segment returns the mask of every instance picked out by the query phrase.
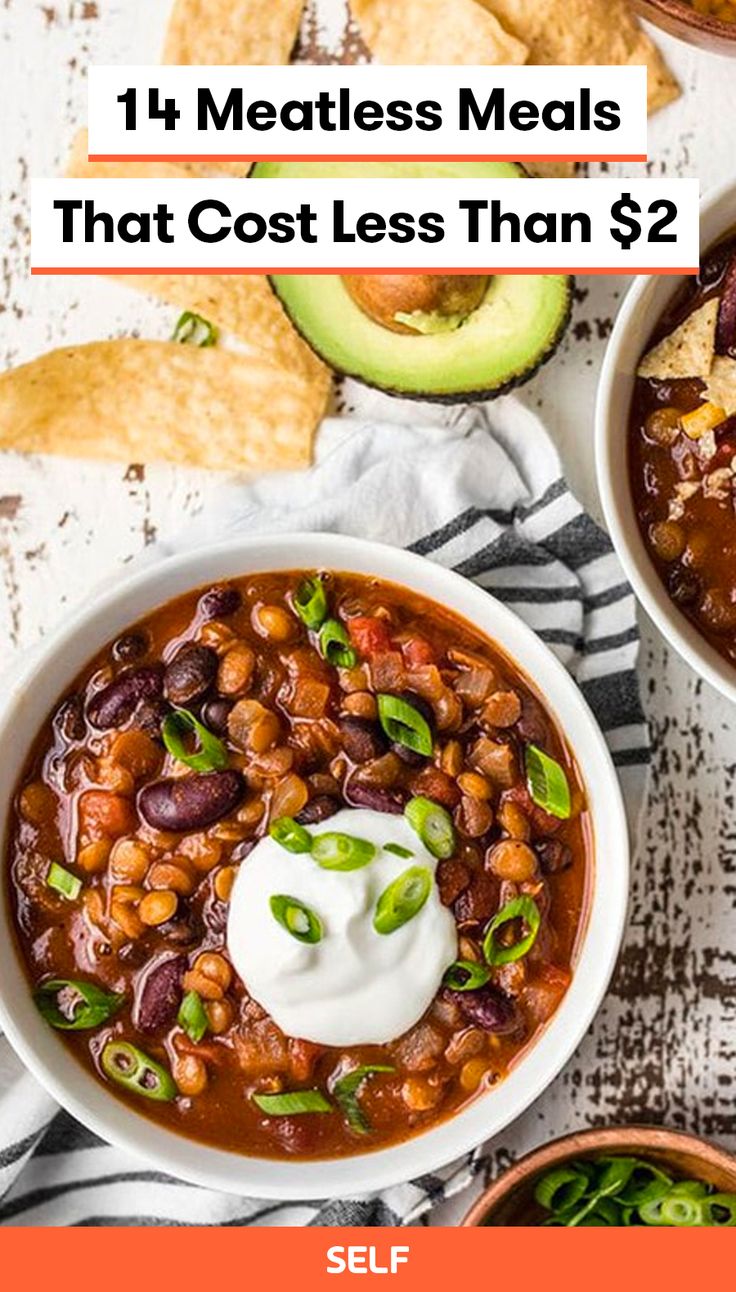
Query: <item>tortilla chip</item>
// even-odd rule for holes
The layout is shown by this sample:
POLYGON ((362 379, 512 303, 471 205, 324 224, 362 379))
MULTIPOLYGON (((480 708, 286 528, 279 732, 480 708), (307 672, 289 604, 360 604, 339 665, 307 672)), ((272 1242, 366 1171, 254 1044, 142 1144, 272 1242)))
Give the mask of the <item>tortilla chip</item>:
POLYGON ((693 377, 708 378, 713 366, 718 305, 718 298, 712 298, 692 313, 671 333, 665 337, 646 354, 638 366, 637 375, 644 378, 662 380, 693 377))
POLYGON ((251 165, 250 161, 201 163, 156 161, 92 162, 88 160, 88 131, 82 128, 74 138, 65 174, 69 178, 99 179, 116 178, 144 179, 153 178, 173 179, 182 178, 201 178, 218 175, 239 178, 247 176, 251 165))
POLYGON ((299 34, 304 0, 175 0, 167 31, 162 62, 166 64, 191 65, 279 65, 288 64, 299 34))
MULTIPOLYGON (((165 302, 201 315, 217 325, 221 330, 232 332, 251 347, 305 379, 315 383, 316 391, 326 397, 331 381, 331 372, 299 336, 263 275, 123 275, 116 279, 125 286, 151 295, 165 302)), ((72 178, 192 178, 202 174, 196 165, 175 163, 111 162, 90 163, 87 159, 87 134, 83 130, 75 138, 66 174, 72 178)))
POLYGON ((493 14, 486 12, 473 0, 351 0, 351 12, 370 51, 381 63, 395 65, 441 64, 488 65, 524 64, 529 52, 522 36, 518 40, 508 34, 493 14))
POLYGON ((525 162, 524 166, 532 176, 543 178, 569 178, 575 176, 578 163, 565 161, 558 162, 552 161, 536 161, 534 162, 525 162))
POLYGON ((147 293, 165 302, 198 314, 216 324, 221 330, 232 333, 253 349, 306 381, 313 383, 326 399, 332 378, 331 370, 318 358, 294 328, 265 276, 255 275, 165 275, 119 276, 118 282, 147 293))
POLYGON ((203 349, 170 342, 122 339, 55 350, 0 376, 0 448, 126 462, 166 461, 183 466, 229 471, 303 468, 310 463, 313 437, 325 406, 308 382, 258 356, 243 355, 217 347, 203 349))
POLYGON ((499 19, 506 29, 529 46, 531 64, 552 65, 645 65, 648 70, 648 105, 651 113, 679 96, 679 87, 658 49, 639 25, 625 0, 478 0, 483 7, 499 19))
POLYGON ((724 409, 729 417, 736 413, 736 360, 723 356, 716 356, 713 362, 711 371, 707 379, 705 396, 707 400, 724 409))

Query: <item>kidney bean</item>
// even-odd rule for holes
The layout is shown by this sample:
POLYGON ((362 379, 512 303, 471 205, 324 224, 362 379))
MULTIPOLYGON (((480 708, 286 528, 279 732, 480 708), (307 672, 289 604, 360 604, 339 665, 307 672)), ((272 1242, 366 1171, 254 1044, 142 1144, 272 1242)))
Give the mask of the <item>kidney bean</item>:
POLYGON ((185 707, 202 698, 214 682, 218 668, 218 656, 211 648, 195 643, 185 643, 167 666, 164 675, 164 692, 168 700, 174 704, 185 707))
POLYGON ((240 771, 232 769, 156 781, 143 788, 138 799, 138 807, 145 820, 152 828, 164 831, 185 832, 202 830, 229 814, 241 801, 245 792, 245 782, 240 771))
POLYGON ((205 621, 215 620, 232 615, 239 609, 242 602, 241 594, 237 588, 231 585, 224 584, 212 587, 201 597, 198 606, 199 615, 205 621))
POLYGON ((56 726, 66 741, 70 742, 83 740, 86 733, 86 727, 84 717, 83 704, 80 696, 75 694, 67 697, 58 708, 54 720, 56 726))
POLYGON ((149 647, 149 638, 142 632, 130 632, 123 635, 114 642, 112 649, 112 657, 118 662, 130 663, 141 658, 147 653, 149 647))
POLYGON ((466 1018, 486 1031, 497 1034, 505 1034, 516 1030, 517 1021, 512 1001, 497 987, 490 983, 482 987, 466 992, 447 992, 456 1002, 466 1018))
POLYGON ((174 1023, 182 996, 182 979, 187 967, 186 956, 178 955, 157 960, 137 982, 133 1014, 134 1025, 140 1030, 147 1033, 157 1032, 169 1027, 174 1023))
POLYGON ((541 869, 544 874, 556 874, 568 869, 573 863, 572 851, 568 845, 557 839, 541 840, 535 844, 535 851, 539 860, 541 869))
POLYGON ((87 719, 96 729, 105 730, 121 726, 130 719, 140 701, 160 699, 162 692, 162 669, 158 664, 130 670, 122 673, 115 679, 92 696, 87 705, 87 719))
POLYGON ((403 814, 404 800, 400 793, 377 788, 357 781, 353 777, 345 783, 344 794, 346 800, 351 806, 364 807, 380 812, 398 815, 403 814))
POLYGON ((201 936, 201 929, 198 922, 192 914, 180 917, 178 911, 176 917, 159 926, 156 932, 165 938, 167 942, 176 947, 189 947, 199 940, 201 936))
POLYGON ((460 894, 454 904, 454 913, 457 923, 461 925, 486 921, 496 912, 498 887, 491 876, 481 870, 474 873, 468 885, 460 894))
POLYGON ((153 739, 160 740, 162 723, 170 711, 170 707, 163 698, 140 701, 133 714, 131 724, 136 729, 145 732, 153 739))
POLYGON ((397 742, 391 743, 391 749, 407 766, 414 767, 419 767, 425 764, 427 760, 425 756, 397 742))
POLYGON ((345 717, 340 720, 340 729, 344 751, 353 763, 362 764, 382 756, 387 750, 387 742, 378 724, 370 720, 357 717, 345 717))
POLYGON ((201 717, 205 726, 216 734, 221 735, 226 733, 229 713, 233 706, 231 701, 221 698, 215 698, 206 702, 203 707, 201 717))
POLYGON ((341 806, 338 800, 328 795, 318 795, 310 800, 295 818, 298 823, 303 825, 316 824, 334 815, 341 806))
POLYGON ((668 589, 673 600, 676 604, 684 606, 692 605, 700 598, 702 591, 702 581, 699 575, 678 563, 670 572, 667 579, 668 589))

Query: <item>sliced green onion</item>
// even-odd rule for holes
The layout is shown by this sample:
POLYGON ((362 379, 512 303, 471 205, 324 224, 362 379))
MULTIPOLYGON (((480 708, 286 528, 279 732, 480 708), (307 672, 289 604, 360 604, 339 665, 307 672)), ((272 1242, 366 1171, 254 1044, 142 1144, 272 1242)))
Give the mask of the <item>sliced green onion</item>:
POLYGON ((202 999, 196 991, 190 990, 184 995, 178 1012, 177 1021, 189 1038, 195 1043, 199 1043, 207 1032, 209 1024, 208 1019, 202 999))
POLYGON ((321 628, 328 614, 328 605, 324 586, 321 580, 316 576, 305 579, 301 582, 293 597, 294 607, 302 620, 310 630, 316 631, 321 628))
POLYGON ((310 832, 292 818, 284 816, 277 819, 272 822, 269 829, 269 834, 280 846, 293 853, 305 853, 311 850, 313 840, 310 832))
POLYGON ((387 935, 397 930, 417 915, 428 899, 432 886, 432 874, 426 867, 414 866, 407 869, 385 889, 378 899, 373 921, 373 928, 380 934, 387 935))
POLYGON ((200 772, 208 772, 223 769, 228 766, 229 758, 225 744, 211 732, 189 710, 178 708, 170 712, 163 721, 161 730, 163 741, 168 753, 191 769, 200 772), (196 739, 197 748, 193 751, 189 751, 185 742, 185 737, 193 733, 196 739))
POLYGON ((462 992, 476 989, 486 984, 490 978, 490 969, 476 962, 467 960, 456 960, 446 971, 443 980, 444 985, 452 990, 462 992))
POLYGON ((598 1158, 599 1173, 598 1177, 597 1190, 601 1197, 608 1197, 615 1196, 619 1201, 637 1166, 637 1159, 622 1157, 598 1158))
POLYGON ((377 851, 376 846, 371 842, 339 832, 327 832, 314 838, 311 851, 313 859, 324 869, 338 871, 350 871, 362 868, 372 861, 377 851))
POLYGON ((689 1227, 711 1225, 736 1226, 736 1194, 715 1194, 702 1182, 691 1180, 673 1182, 670 1176, 645 1160, 622 1156, 602 1156, 594 1161, 585 1160, 553 1169, 536 1182, 535 1197, 537 1202, 552 1213, 543 1223, 547 1225, 573 1227, 612 1226, 689 1227))
POLYGON ((449 812, 444 808, 426 797, 418 796, 409 800, 405 808, 405 817, 429 852, 437 858, 444 859, 451 857, 455 850, 456 842, 455 830, 449 812))
POLYGON ((566 774, 560 763, 536 746, 531 744, 525 748, 525 766, 528 789, 534 802, 550 814, 560 819, 568 819, 571 814, 571 798, 569 785, 566 774))
POLYGON ((171 1101, 177 1096, 177 1087, 170 1073, 146 1054, 131 1043, 111 1039, 103 1048, 100 1059, 102 1069, 105 1074, 122 1087, 135 1093, 156 1101, 171 1101))
POLYGON ((405 859, 411 858, 414 854, 411 850, 395 843, 388 843, 383 846, 384 851, 405 859))
POLYGON ((200 315, 186 310, 178 319, 172 337, 172 341, 180 343, 189 344, 202 348, 214 346, 218 339, 218 332, 215 326, 200 315))
POLYGON ((333 1106, 319 1090, 307 1090, 276 1094, 253 1094, 252 1099, 259 1109, 268 1115, 277 1116, 287 1116, 304 1114, 328 1112, 332 1111, 333 1106))
POLYGON ((577 1205, 588 1191, 589 1185, 589 1177, 575 1165, 553 1169, 542 1176, 536 1184, 534 1195, 536 1201, 546 1209, 558 1214, 577 1205))
POLYGON ((324 659, 329 663, 335 666, 349 669, 354 668, 358 661, 357 653, 351 646, 347 631, 342 623, 334 619, 327 619, 322 625, 319 632, 319 649, 324 659))
POLYGON ((619 1201, 625 1206, 631 1206, 637 1208, 647 1202, 656 1201, 666 1195, 673 1183, 672 1177, 653 1164, 634 1158, 635 1167, 625 1187, 619 1194, 619 1201))
POLYGON ((705 1199, 703 1204, 706 1210, 707 1218, 703 1223, 713 1227, 736 1227, 736 1193, 717 1193, 709 1196, 705 1199))
POLYGON ((375 1073, 390 1073, 396 1071, 391 1065, 369 1064, 360 1066, 341 1077, 335 1082, 332 1091, 344 1114, 351 1129, 357 1133, 364 1134, 370 1131, 370 1124, 360 1105, 358 1097, 360 1088, 366 1079, 375 1073))
POLYGON ((400 697, 389 694, 378 694, 377 699, 379 721, 385 733, 391 741, 398 743, 421 755, 431 756, 433 749, 433 740, 430 727, 426 719, 411 703, 400 697))
POLYGON ((55 979, 42 984, 34 993, 34 1001, 43 1018, 52 1026, 60 1030, 87 1030, 98 1026, 114 1015, 119 1009, 125 998, 123 994, 110 993, 93 984, 79 980, 63 980, 55 979))
POLYGON ((687 1227, 702 1226, 707 1224, 707 1208, 706 1199, 675 1195, 671 1193, 661 1202, 660 1215, 660 1224, 675 1227, 687 1227))
POLYGON ((78 896, 82 887, 81 879, 54 861, 50 866, 46 878, 47 886, 58 893, 66 899, 73 902, 78 896))
POLYGON ((288 895, 279 894, 271 896, 269 904, 272 914, 279 924, 292 936, 303 943, 316 944, 322 939, 323 933, 322 923, 316 913, 298 899, 288 895))
POLYGON ((507 902, 487 926, 483 944, 484 955, 488 964, 494 967, 517 961, 527 954, 535 942, 541 922, 540 911, 535 901, 527 895, 522 895, 507 902), (517 919, 523 920, 528 930, 518 941, 510 946, 498 945, 496 939, 497 931, 506 924, 517 919))

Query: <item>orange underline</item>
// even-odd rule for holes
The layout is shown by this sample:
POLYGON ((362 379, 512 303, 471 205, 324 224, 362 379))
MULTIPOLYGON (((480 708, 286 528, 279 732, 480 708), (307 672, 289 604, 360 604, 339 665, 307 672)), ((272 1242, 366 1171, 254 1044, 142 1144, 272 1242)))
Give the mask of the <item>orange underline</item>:
POLYGON ((644 275, 660 276, 667 275, 697 275, 700 271, 700 265, 688 267, 653 268, 645 266, 627 267, 494 267, 479 266, 451 267, 413 267, 409 268, 362 266, 319 268, 309 267, 265 267, 261 268, 208 266, 200 267, 173 267, 169 266, 137 268, 123 267, 70 267, 34 266, 31 270, 32 275, 130 276, 163 275, 176 275, 189 276, 200 275, 221 276, 225 275, 262 276, 268 275, 341 276, 347 275, 422 274, 466 275, 470 273, 494 275, 619 275, 623 276, 644 275))
POLYGON ((647 154, 613 155, 526 154, 502 155, 489 153, 456 155, 418 154, 409 155, 383 154, 368 155, 312 154, 299 155, 259 154, 256 158, 251 154, 108 154, 90 153, 87 158, 91 162, 247 162, 399 162, 604 162, 646 162, 647 154))

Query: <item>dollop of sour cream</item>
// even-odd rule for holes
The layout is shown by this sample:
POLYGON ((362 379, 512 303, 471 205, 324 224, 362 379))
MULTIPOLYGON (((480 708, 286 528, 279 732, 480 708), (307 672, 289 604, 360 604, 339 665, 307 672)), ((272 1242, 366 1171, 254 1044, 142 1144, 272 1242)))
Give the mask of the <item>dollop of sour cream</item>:
POLYGON ((436 863, 404 818, 367 809, 344 809, 311 830, 313 837, 337 831, 372 842, 377 850, 372 861, 360 869, 343 872, 321 868, 309 853, 293 854, 266 835, 241 864, 230 898, 227 943, 230 959, 252 997, 266 1010, 285 1034, 328 1046, 386 1043, 400 1036, 421 1018, 436 994, 444 973, 457 956, 457 932, 452 914, 442 905, 434 878, 436 863), (383 891, 410 866, 425 866, 434 877, 428 899, 417 914, 391 933, 381 935, 372 927, 376 904, 383 891), (316 913, 322 924, 322 940, 313 944, 302 943, 285 929, 272 914, 269 901, 274 894, 290 896, 316 913), (396 844, 413 854, 404 857, 385 851, 385 844, 396 844))

